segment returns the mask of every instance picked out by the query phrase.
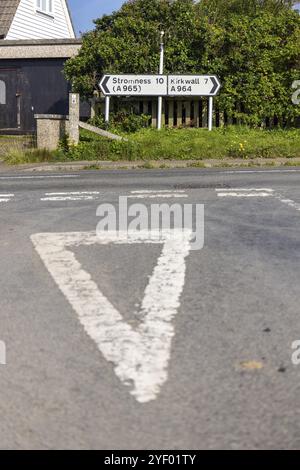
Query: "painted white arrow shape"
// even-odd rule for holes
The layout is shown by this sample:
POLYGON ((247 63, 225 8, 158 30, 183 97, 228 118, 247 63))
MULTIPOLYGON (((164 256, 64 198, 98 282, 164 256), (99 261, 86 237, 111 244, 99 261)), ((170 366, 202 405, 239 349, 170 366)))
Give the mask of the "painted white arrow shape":
POLYGON ((186 268, 185 260, 191 249, 190 243, 192 235, 191 230, 180 230, 123 232, 104 232, 98 235, 94 232, 56 233, 44 233, 32 235, 32 242, 51 275, 74 309, 87 334, 93 339, 106 360, 114 364, 116 374, 124 385, 131 387, 131 393, 140 404, 155 400, 168 376, 168 367, 171 351, 171 343, 176 331, 172 322, 180 306, 180 297, 184 288, 186 268), (103 245, 112 244, 163 244, 162 251, 145 291, 140 312, 140 326, 136 329, 125 322, 121 314, 103 294, 88 272, 84 270, 72 251, 72 247, 83 245, 88 246, 98 244, 103 245))

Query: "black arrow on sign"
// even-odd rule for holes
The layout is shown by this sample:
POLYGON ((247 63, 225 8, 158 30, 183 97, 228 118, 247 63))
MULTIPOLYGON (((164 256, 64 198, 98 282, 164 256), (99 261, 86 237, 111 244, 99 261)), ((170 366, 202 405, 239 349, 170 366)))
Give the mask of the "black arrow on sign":
POLYGON ((212 95, 214 95, 219 85, 219 84, 215 77, 211 77, 211 80, 213 84, 213 87, 210 93, 212 95))
POLYGON ((110 91, 108 87, 107 88, 107 84, 110 78, 110 76, 106 76, 101 84, 101 86, 103 90, 104 94, 110 94, 110 91))

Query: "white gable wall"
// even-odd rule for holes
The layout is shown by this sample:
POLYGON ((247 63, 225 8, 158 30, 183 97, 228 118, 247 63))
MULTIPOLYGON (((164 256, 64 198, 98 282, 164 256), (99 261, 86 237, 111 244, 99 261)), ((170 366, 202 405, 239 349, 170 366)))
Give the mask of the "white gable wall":
POLYGON ((5 39, 8 40, 43 39, 59 39, 64 38, 66 39, 75 37, 67 6, 65 0, 53 0, 53 17, 44 14, 37 11, 37 0, 21 0, 15 16, 12 23, 9 31, 5 39))

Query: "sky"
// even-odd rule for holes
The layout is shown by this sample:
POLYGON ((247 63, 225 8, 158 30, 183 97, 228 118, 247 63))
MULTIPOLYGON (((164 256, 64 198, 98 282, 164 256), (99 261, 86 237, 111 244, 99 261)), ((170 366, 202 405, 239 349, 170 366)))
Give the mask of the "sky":
POLYGON ((123 0, 69 0, 70 7, 77 32, 77 33, 86 31, 93 28, 93 19, 99 18, 104 14, 108 14, 115 10, 117 11, 124 2, 123 0))
POLYGON ((125 0, 69 0, 70 7, 72 12, 72 16, 74 21, 77 32, 78 35, 80 32, 84 32, 93 28, 93 19, 101 17, 104 14, 108 14, 115 10, 118 10, 124 1, 125 0))

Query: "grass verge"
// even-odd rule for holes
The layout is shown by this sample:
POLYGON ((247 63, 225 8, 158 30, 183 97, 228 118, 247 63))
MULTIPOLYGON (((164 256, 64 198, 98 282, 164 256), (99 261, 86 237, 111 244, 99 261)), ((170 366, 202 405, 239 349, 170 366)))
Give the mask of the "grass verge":
POLYGON ((202 160, 213 159, 226 160, 242 159, 246 161, 259 158, 270 159, 282 158, 287 159, 300 157, 300 129, 282 130, 271 130, 253 129, 245 127, 234 126, 221 129, 216 129, 209 133, 206 129, 164 129, 160 131, 153 129, 145 129, 132 134, 126 134, 128 141, 111 141, 84 130, 81 133, 80 143, 76 146, 68 146, 65 141, 55 153, 44 150, 28 150, 24 151, 16 150, 8 151, 4 157, 4 161, 9 164, 48 162, 77 161, 134 161, 142 160, 146 162, 161 160, 194 160, 200 164, 202 160))

